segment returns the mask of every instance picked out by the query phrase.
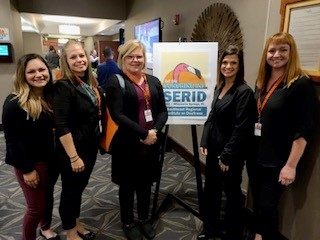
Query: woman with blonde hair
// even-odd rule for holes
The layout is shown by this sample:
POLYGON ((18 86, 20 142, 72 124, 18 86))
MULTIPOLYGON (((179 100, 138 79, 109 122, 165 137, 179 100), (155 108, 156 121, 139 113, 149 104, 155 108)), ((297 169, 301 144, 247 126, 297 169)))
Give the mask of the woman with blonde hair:
POLYGON ((47 239, 56 240, 60 237, 50 229, 52 215, 53 199, 53 184, 56 178, 51 170, 54 156, 53 131, 52 92, 52 76, 46 61, 40 56, 36 54, 27 54, 20 58, 17 65, 13 91, 6 99, 3 108, 3 113, 2 120, 6 142, 6 163, 14 167, 16 177, 23 191, 27 205, 27 209, 23 219, 22 240, 35 240, 37 227, 40 226, 40 235, 47 239))
POLYGON ((315 91, 308 77, 301 69, 296 45, 292 36, 288 33, 281 32, 274 35, 269 38, 266 43, 261 60, 256 86, 256 96, 258 112, 257 122, 255 124, 255 135, 258 143, 256 164, 256 168, 249 174, 253 192, 255 209, 255 213, 257 217, 256 240, 274 240, 279 239, 278 234, 278 214, 277 209, 280 197, 285 187, 290 185, 296 180, 296 168, 305 150, 314 126, 314 121, 313 110, 316 106, 317 102, 315 91))
POLYGON ((113 139, 111 152, 112 158, 112 181, 119 185, 119 196, 121 219, 124 232, 128 240, 141 240, 143 234, 147 239, 151 239, 155 237, 155 231, 149 220, 149 209, 152 183, 158 179, 160 171, 159 164, 159 134, 166 122, 167 118, 167 113, 162 86, 160 82, 156 77, 144 73, 145 64, 146 60, 145 49, 142 43, 137 40, 130 40, 118 48, 119 53, 118 64, 123 73, 121 75, 124 80, 124 86, 121 86, 120 81, 116 75, 110 78, 106 87, 107 104, 112 117, 119 127, 113 139), (134 221, 134 197, 135 193, 137 197, 137 202, 138 224, 134 221))
POLYGON ((78 240, 82 239, 87 240, 95 238, 95 234, 89 230, 85 229, 79 218, 80 214, 82 193, 87 185, 92 171, 96 161, 100 133, 99 122, 103 105, 103 98, 97 87, 97 82, 92 73, 87 55, 81 43, 70 39, 65 45, 62 51, 61 60, 61 66, 63 77, 54 84, 54 112, 57 142, 57 153, 61 166, 62 191, 59 210, 63 228, 67 231, 67 240, 78 240))

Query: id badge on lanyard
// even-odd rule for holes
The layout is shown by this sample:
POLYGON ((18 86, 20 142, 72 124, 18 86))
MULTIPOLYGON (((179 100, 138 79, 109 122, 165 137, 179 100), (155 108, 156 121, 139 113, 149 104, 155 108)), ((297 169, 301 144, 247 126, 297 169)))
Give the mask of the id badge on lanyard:
POLYGON ((150 122, 153 121, 151 109, 148 109, 144 111, 144 114, 146 122, 150 122))
POLYGON ((262 125, 259 121, 258 123, 255 123, 254 131, 254 135, 257 136, 261 136, 261 133, 262 125))
POLYGON ((281 82, 283 76, 280 76, 273 84, 270 89, 267 93, 262 103, 261 101, 261 97, 259 92, 258 102, 257 100, 257 106, 259 117, 259 119, 257 123, 255 123, 254 130, 254 135, 257 136, 261 136, 262 129, 262 125, 260 122, 262 111, 267 103, 267 102, 270 98, 274 92, 281 82))

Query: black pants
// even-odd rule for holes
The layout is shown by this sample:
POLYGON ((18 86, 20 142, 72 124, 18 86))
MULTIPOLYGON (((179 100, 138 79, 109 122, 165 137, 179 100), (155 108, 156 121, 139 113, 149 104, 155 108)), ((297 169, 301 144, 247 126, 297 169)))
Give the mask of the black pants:
POLYGON ((136 192, 137 200, 137 211, 139 220, 147 220, 149 216, 150 201, 151 189, 151 184, 145 184, 141 183, 141 184, 132 185, 128 184, 120 184, 119 189, 119 200, 120 204, 121 222, 124 224, 130 224, 134 222, 134 195, 136 192))
POLYGON ((96 160, 96 156, 97 152, 85 155, 78 154, 83 160, 85 164, 85 171, 78 173, 73 172, 71 166, 69 159, 63 159, 61 169, 61 173, 62 189, 59 210, 60 215, 63 229, 68 230, 74 228, 76 225, 76 219, 79 218, 80 214, 82 195, 84 190, 87 185, 92 171, 96 160))
POLYGON ((50 229, 52 220, 52 214, 54 202, 54 188, 60 174, 60 165, 58 164, 56 164, 57 159, 55 157, 54 161, 49 162, 48 165, 48 185, 47 190, 46 205, 47 207, 45 213, 45 217, 46 221, 41 227, 42 230, 46 230, 50 229))
POLYGON ((222 230, 226 230, 227 239, 241 239, 243 227, 242 208, 243 199, 240 185, 242 180, 242 175, 243 163, 229 166, 229 170, 226 172, 221 172, 217 159, 208 156, 206 166, 206 176, 204 192, 204 229, 207 234, 211 236, 216 236, 220 235, 222 230), (224 228, 220 223, 221 203, 222 191, 224 191, 226 198, 226 202, 224 222, 224 228))
POLYGON ((255 216, 257 225, 256 228, 256 232, 262 235, 263 240, 279 240, 278 223, 278 206, 281 195, 284 189, 283 185, 278 182, 279 174, 281 169, 277 167, 265 167, 258 165, 256 171, 256 187, 255 185, 256 191, 254 195, 255 216))

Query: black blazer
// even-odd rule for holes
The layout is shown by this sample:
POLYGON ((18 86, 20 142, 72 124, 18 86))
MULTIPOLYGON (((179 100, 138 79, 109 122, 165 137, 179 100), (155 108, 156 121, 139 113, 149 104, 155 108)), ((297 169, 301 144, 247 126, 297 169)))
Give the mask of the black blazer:
MULTIPOLYGON (((73 139, 77 152, 82 158, 90 153, 93 154, 97 151, 100 133, 99 128, 99 122, 100 118, 99 113, 99 109, 79 85, 75 84, 69 80, 58 80, 54 85, 54 115, 58 148, 64 153, 65 158, 69 157, 66 154, 59 140, 60 137, 68 133, 72 134, 73 139)), ((101 108, 104 109, 105 102, 101 93, 102 104, 101 108)))
POLYGON ((244 159, 249 150, 251 139, 253 139, 255 111, 255 103, 253 91, 248 85, 243 83, 244 84, 234 84, 228 91, 222 99, 217 99, 222 89, 215 89, 214 98, 212 104, 212 108, 207 120, 204 125, 203 133, 200 146, 208 149, 208 154, 219 156, 224 164, 228 165, 240 158, 240 159, 244 159))
MULTIPOLYGON (((140 140, 146 138, 148 134, 148 131, 139 125, 139 114, 138 96, 136 92, 134 84, 130 81, 126 75, 122 74, 125 81, 125 90, 122 89, 116 76, 112 76, 109 80, 106 87, 106 96, 108 108, 113 119, 119 126, 118 130, 115 135, 112 142, 112 148, 111 152, 112 156, 112 179, 116 184, 125 181, 129 181, 136 180, 140 177, 144 177, 146 181, 154 181, 150 179, 153 171, 152 169, 156 170, 156 162, 158 158, 159 144, 155 144, 150 147, 153 155, 147 163, 140 169, 134 169, 138 166, 140 153, 139 153, 141 145, 140 140), (132 172, 136 172, 138 174, 133 174, 132 172)), ((152 113, 154 124, 153 128, 157 129, 160 132, 167 120, 168 115, 161 83, 156 77, 147 74, 147 79, 149 86, 151 97, 152 113)))

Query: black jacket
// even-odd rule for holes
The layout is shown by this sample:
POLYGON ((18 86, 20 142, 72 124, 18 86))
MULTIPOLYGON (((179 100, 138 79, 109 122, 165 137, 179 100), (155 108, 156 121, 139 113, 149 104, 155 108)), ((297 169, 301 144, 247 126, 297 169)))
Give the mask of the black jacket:
MULTIPOLYGON (((98 106, 94 104, 81 87, 73 83, 69 80, 58 80, 54 85, 54 116, 55 122, 58 151, 63 154, 65 158, 69 160, 59 140, 60 137, 66 134, 71 133, 78 154, 85 162, 88 155, 93 156, 97 153, 100 133, 99 128, 99 121, 100 119, 98 106)), ((101 108, 105 108, 103 97, 100 92, 102 101, 101 108)))
MULTIPOLYGON (((125 91, 123 91, 116 76, 112 76, 107 83, 106 91, 107 105, 113 120, 120 126, 112 141, 112 180, 116 183, 135 181, 139 181, 139 180, 148 182, 156 180, 157 163, 159 155, 159 142, 153 145, 149 149, 152 153, 149 160, 145 164, 141 165, 140 156, 141 145, 140 140, 146 138, 148 134, 148 131, 139 125, 139 120, 138 97, 133 83, 129 80, 127 76, 123 74, 125 82, 125 91)), ((160 132, 167 120, 168 115, 161 83, 156 77, 147 74, 147 79, 149 86, 151 97, 152 113, 154 124, 153 128, 157 129, 160 132)))
POLYGON ((6 163, 11 165, 25 173, 33 171, 35 163, 40 162, 47 162, 53 160, 54 147, 53 140, 53 116, 47 113, 42 112, 38 120, 34 120, 27 116, 27 112, 23 110, 18 102, 18 100, 14 94, 10 94, 6 99, 4 103, 3 110, 2 120, 6 142, 6 163))
POLYGON ((212 108, 207 120, 204 125, 203 133, 200 146, 207 148, 209 153, 220 157, 223 163, 227 165, 231 165, 233 161, 244 160, 249 152, 250 143, 252 142, 254 130, 254 121, 256 110, 254 96, 252 89, 247 84, 234 84, 225 95, 222 99, 217 99, 222 89, 215 89, 214 98, 212 104, 212 108))
MULTIPOLYGON (((317 125, 315 114, 318 107, 318 102, 315 90, 310 80, 306 77, 300 77, 289 86, 279 86, 271 96, 261 113, 261 122, 262 126, 261 137, 257 137, 258 147, 258 156, 257 160, 258 164, 265 166, 282 168, 287 161, 291 150, 293 141, 301 137, 302 137, 308 142, 310 138, 314 133, 316 123, 317 125)), ((256 97, 257 99, 260 91, 256 91, 256 97)))

